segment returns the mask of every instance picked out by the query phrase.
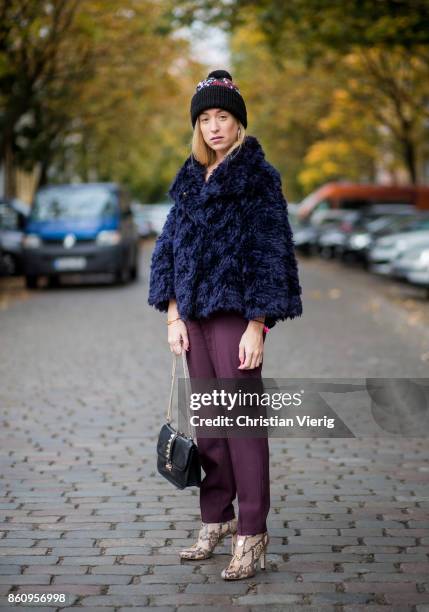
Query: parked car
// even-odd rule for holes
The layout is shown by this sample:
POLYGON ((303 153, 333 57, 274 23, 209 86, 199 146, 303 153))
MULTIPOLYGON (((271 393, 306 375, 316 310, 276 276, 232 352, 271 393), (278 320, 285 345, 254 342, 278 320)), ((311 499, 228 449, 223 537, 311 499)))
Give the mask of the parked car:
POLYGON ((343 209, 344 210, 358 210, 374 204, 385 205, 411 205, 417 210, 429 210, 429 186, 408 185, 404 186, 368 184, 358 184, 347 182, 329 182, 308 195, 300 204, 298 214, 301 220, 308 219, 314 211, 343 209))
POLYGON ((161 233, 167 217, 169 211, 173 203, 160 203, 156 204, 146 204, 146 211, 147 217, 155 234, 158 235, 161 233))
POLYGON ((391 274, 394 278, 407 281, 413 284, 422 285, 429 287, 429 237, 425 243, 408 249, 394 259, 391 266, 391 274))
POLYGON ((324 236, 324 246, 333 246, 337 255, 344 259, 365 260, 366 249, 376 237, 399 230, 417 216, 414 206, 402 205, 375 204, 349 213, 344 222, 338 228, 334 228, 337 232, 337 236, 333 231, 331 236, 324 236))
POLYGON ((322 257, 329 258, 340 256, 346 259, 348 239, 354 232, 367 230, 369 224, 389 214, 396 217, 408 215, 410 219, 415 210, 414 206, 395 204, 396 205, 376 204, 369 206, 365 206, 358 210, 334 209, 320 210, 316 209, 309 217, 309 223, 302 222, 307 229, 309 236, 308 240, 313 243, 312 252, 318 252, 322 257), (319 226, 317 231, 314 226, 319 226), (309 228, 311 228, 311 238, 309 228))
POLYGON ((294 242, 297 250, 307 255, 313 255, 319 252, 319 244, 322 235, 333 227, 338 225, 345 218, 347 211, 324 210, 313 213, 308 220, 298 221, 294 229, 294 242))
POLYGON ((291 216, 295 216, 297 213, 299 208, 299 204, 294 202, 287 202, 288 215, 291 216))
POLYGON ((134 202, 131 205, 131 207, 134 219, 137 226, 140 238, 146 238, 152 235, 153 231, 151 223, 149 219, 146 206, 140 203, 134 202))
POLYGON ((405 213, 398 214, 391 214, 383 216, 369 222, 364 230, 352 232, 345 242, 343 249, 343 257, 351 255, 355 258, 368 263, 369 252, 377 239, 386 236, 401 232, 401 233, 414 231, 422 229, 429 229, 429 213, 405 213))
POLYGON ((350 211, 339 217, 337 222, 333 224, 323 232, 320 235, 318 239, 318 250, 321 256, 327 258, 332 258, 342 254, 349 233, 351 232, 362 223, 362 215, 357 211, 350 211))
POLYGON ((62 274, 78 273, 82 274, 95 273, 110 273, 116 283, 123 284, 130 280, 135 280, 138 275, 139 243, 137 227, 133 220, 128 193, 117 183, 52 184, 37 191, 26 227, 23 242, 24 264, 27 288, 37 288, 39 275, 47 275, 51 284, 56 284, 62 274))
POLYGON ((30 211, 29 205, 16 198, 0 198, 0 275, 18 275, 23 273, 22 244, 23 233, 28 215, 30 211))
POLYGON ((402 232, 383 237, 376 240, 373 247, 369 251, 368 257, 370 270, 378 274, 389 275, 392 270, 392 262, 409 248, 427 245, 429 238, 429 229, 414 230, 416 231, 402 232))
POLYGON ((288 203, 287 206, 288 217, 289 223, 293 232, 294 232, 297 227, 299 226, 300 222, 297 215, 298 205, 295 203, 288 203))

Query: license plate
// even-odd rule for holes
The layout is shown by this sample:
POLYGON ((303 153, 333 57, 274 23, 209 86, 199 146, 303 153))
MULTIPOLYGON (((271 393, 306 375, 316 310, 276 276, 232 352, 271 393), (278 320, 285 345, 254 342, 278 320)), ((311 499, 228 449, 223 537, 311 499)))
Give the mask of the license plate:
POLYGON ((58 258, 54 260, 54 268, 57 270, 83 270, 86 266, 87 262, 85 257, 61 257, 63 258, 58 258))

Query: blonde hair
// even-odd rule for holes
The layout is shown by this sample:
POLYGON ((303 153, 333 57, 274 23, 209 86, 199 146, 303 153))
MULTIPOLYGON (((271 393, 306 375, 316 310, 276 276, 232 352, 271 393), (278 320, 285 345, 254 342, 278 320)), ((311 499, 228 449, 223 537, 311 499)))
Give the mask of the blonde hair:
MULTIPOLYGON (((204 166, 207 167, 215 163, 216 159, 216 153, 205 141, 202 134, 199 122, 199 118, 198 117, 193 130, 192 147, 192 154, 197 161, 204 166)), ((240 135, 236 141, 229 149, 226 153, 225 157, 232 153, 237 148, 241 147, 246 135, 245 129, 241 122, 237 119, 237 123, 240 130, 240 135)))

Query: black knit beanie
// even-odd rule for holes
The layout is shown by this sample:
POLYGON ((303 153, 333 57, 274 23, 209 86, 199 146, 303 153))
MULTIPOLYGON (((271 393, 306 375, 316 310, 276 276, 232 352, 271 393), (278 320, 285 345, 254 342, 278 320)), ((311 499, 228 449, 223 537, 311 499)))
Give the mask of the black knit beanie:
POLYGON ((191 101, 191 107, 190 111, 192 124, 194 128, 198 117, 204 110, 211 108, 222 108, 232 113, 242 124, 246 129, 247 125, 247 113, 245 103, 237 86, 233 83, 231 75, 227 71, 221 70, 216 70, 209 73, 206 79, 199 82, 196 88, 196 91, 191 101))

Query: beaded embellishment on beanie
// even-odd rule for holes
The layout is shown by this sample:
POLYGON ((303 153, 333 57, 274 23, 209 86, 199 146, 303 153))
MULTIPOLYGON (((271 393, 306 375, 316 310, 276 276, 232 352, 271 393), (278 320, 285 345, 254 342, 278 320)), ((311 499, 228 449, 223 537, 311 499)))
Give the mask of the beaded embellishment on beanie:
POLYGON ((244 101, 238 86, 234 83, 230 73, 224 70, 216 70, 209 73, 207 77, 198 83, 195 93, 191 101, 191 120, 194 127, 198 117, 203 111, 209 108, 222 108, 230 112, 247 128, 247 113, 244 101))
POLYGON ((219 70, 212 73, 205 79, 199 82, 196 88, 197 93, 203 88, 208 86, 215 85, 227 87, 236 91, 241 95, 240 91, 237 85, 233 83, 232 78, 229 73, 225 71, 219 70), (226 75, 228 76, 213 76, 215 74, 219 74, 226 75))

